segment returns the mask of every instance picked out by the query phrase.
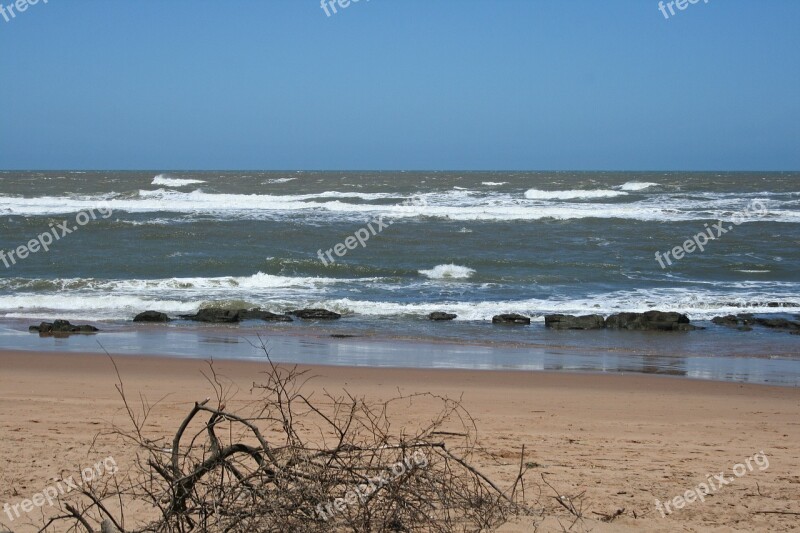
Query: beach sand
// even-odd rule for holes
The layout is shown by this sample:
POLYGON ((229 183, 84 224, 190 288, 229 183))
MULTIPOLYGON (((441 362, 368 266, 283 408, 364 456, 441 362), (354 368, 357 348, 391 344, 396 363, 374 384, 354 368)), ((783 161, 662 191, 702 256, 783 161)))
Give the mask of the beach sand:
MULTIPOLYGON (((512 481, 522 444, 526 446, 526 460, 539 464, 528 476, 528 496, 536 496, 541 472, 561 494, 574 495, 585 491, 582 510, 586 519, 571 530, 575 531, 787 531, 800 528, 800 515, 757 514, 764 511, 800 512, 800 389, 725 383, 652 376, 483 371, 386 369, 306 366, 316 378, 307 384, 308 390, 340 392, 344 389, 372 400, 387 399, 402 393, 429 392, 459 398, 477 421, 481 445, 501 458, 506 464, 476 464, 506 486, 512 481), (768 469, 755 468, 708 496, 662 518, 653 500, 670 500, 721 472, 731 478, 733 466, 762 451, 769 460, 768 469), (625 512, 609 524, 599 519, 620 509, 625 512)), ((60 475, 74 474, 77 468, 113 455, 123 473, 131 465, 132 453, 109 436, 94 436, 114 424, 126 424, 124 408, 115 388, 116 376, 109 358, 100 355, 0 352, 0 505, 17 503, 48 487, 60 475)), ((153 403, 164 398, 154 409, 146 429, 156 436, 173 433, 194 402, 214 394, 201 372, 208 367, 200 360, 121 356, 116 358, 129 397, 145 396, 153 403)), ((217 361, 214 367, 241 388, 230 406, 253 399, 249 387, 267 367, 259 362, 217 361)), ((573 520, 553 499, 554 493, 544 485, 538 501, 548 516, 538 531, 561 531, 559 520, 567 529, 573 520)), ((38 519, 35 512, 13 522, 0 514, 0 525, 19 533, 33 530, 28 524, 38 519)), ((533 531, 533 520, 525 518, 504 526, 501 531, 533 531)), ((434 413, 408 412, 400 422, 412 426, 432 417, 434 413)))

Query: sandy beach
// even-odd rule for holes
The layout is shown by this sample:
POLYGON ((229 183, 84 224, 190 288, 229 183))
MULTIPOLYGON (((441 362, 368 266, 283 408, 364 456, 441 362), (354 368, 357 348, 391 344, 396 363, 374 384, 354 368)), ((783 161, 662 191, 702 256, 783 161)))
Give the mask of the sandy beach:
MULTIPOLYGON (((575 526, 578 530, 609 531, 788 531, 798 528, 798 516, 771 512, 800 513, 800 389, 725 383, 650 376, 444 370, 382 369, 316 366, 306 368, 315 378, 307 384, 310 390, 347 391, 370 400, 387 399, 401 393, 430 392, 463 399, 463 404, 477 420, 479 443, 502 460, 498 464, 476 464, 503 484, 512 482, 520 448, 525 444, 528 460, 537 464, 528 477, 528 498, 544 509, 546 517, 539 531, 557 531, 573 522, 545 485, 536 499, 541 472, 562 495, 584 493, 584 521, 575 526), (735 479, 702 500, 660 515, 654 500, 669 501, 719 473, 735 479), (766 460, 736 479, 734 466, 762 452, 766 460), (602 515, 610 515, 625 509, 612 523, 602 522, 602 515)), ((124 408, 115 389, 116 376, 109 358, 100 355, 0 352, 0 505, 18 503, 81 467, 112 455, 123 473, 130 467, 133 453, 105 434, 95 437, 113 424, 125 424, 124 408)), ((204 361, 124 356, 115 358, 129 395, 159 401, 146 428, 156 436, 172 433, 194 402, 213 394, 201 372, 208 368, 204 361)), ((240 387, 231 404, 251 402, 250 386, 267 367, 264 363, 225 361, 215 363, 216 370, 240 387)), ((40 516, 38 510, 12 522, 0 515, 0 525, 17 532, 30 531, 40 516)), ((398 422, 411 427, 421 423, 435 413, 409 412, 398 422)), ((533 518, 522 518, 504 526, 503 531, 533 531, 533 518)))

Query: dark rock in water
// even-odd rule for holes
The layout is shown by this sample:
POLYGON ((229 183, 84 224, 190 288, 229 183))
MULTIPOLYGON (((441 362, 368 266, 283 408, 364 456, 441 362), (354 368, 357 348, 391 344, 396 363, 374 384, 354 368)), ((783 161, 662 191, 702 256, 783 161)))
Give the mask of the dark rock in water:
POLYGON ((290 314, 302 319, 332 320, 341 318, 340 314, 324 309, 303 309, 292 311, 290 314))
POLYGON ((150 310, 138 314, 133 320, 135 322, 144 322, 161 323, 168 322, 171 320, 166 314, 159 312, 150 310))
POLYGON ((793 308, 800 307, 800 304, 796 302, 770 302, 766 304, 769 307, 776 307, 793 308))
POLYGON ((283 314, 278 314, 267 311, 264 311, 260 309, 254 309, 248 310, 244 309, 239 311, 239 320, 260 320, 269 321, 292 322, 294 321, 289 315, 283 314))
POLYGON ((188 320, 211 323, 234 323, 239 322, 240 318, 239 319, 240 310, 230 310, 215 308, 205 308, 200 310, 194 315, 181 315, 181 318, 188 320))
POLYGON ((586 315, 580 316, 556 314, 554 315, 545 315, 545 327, 560 330, 582 330, 603 329, 605 326, 604 316, 600 315, 586 315))
POLYGON ((29 326, 29 332, 34 333, 38 333, 43 336, 50 335, 59 335, 77 333, 94 333, 99 331, 99 329, 90 325, 73 325, 69 322, 65 320, 55 320, 53 323, 43 322, 38 326, 29 326))
POLYGON ((525 325, 529 325, 531 321, 531 318, 518 314, 500 314, 502 315, 497 315, 492 318, 492 324, 506 324, 525 325))
POLYGON ((754 331, 750 326, 753 322, 753 315, 746 313, 740 313, 734 317, 734 315, 716 316, 710 320, 720 326, 724 326, 730 328, 735 328, 741 331, 754 331))
POLYGON ((53 332, 72 332, 72 326, 69 321, 63 320, 54 320, 52 327, 53 332))
POLYGON ((717 324, 736 328, 742 331, 752 331, 751 325, 758 325, 770 329, 781 331, 796 332, 800 332, 800 322, 791 321, 784 318, 758 318, 751 314, 744 314, 730 315, 723 317, 716 317, 711 321, 717 324))
POLYGON ((754 322, 759 325, 772 329, 793 330, 800 330, 800 322, 796 322, 781 318, 755 318, 754 322))
POLYGON ((213 308, 200 309, 195 315, 180 315, 183 319, 209 323, 236 323, 242 320, 253 320, 276 321, 291 322, 294 320, 290 316, 283 314, 278 314, 262 310, 257 308, 253 309, 240 309, 236 310, 213 308))
POLYGON ((428 319, 432 321, 448 321, 457 318, 458 315, 444 312, 433 312, 428 315, 428 319))
POLYGON ((648 311, 644 313, 620 313, 609 316, 606 320, 606 327, 613 329, 622 329, 642 331, 690 331, 698 329, 703 329, 691 325, 689 318, 685 315, 675 312, 648 311))
POLYGON ((752 327, 749 326, 755 322, 752 314, 743 313, 735 316, 731 315, 722 316, 713 318, 712 322, 719 325, 731 328, 735 328, 741 331, 747 332, 748 331, 752 331, 752 327))
POLYGON ((342 339, 347 338, 352 338, 359 337, 359 335, 347 334, 331 334, 330 337, 334 338, 338 338, 342 339))
POLYGON ((739 327, 740 320, 737 316, 731 315, 722 316, 715 317, 711 320, 715 324, 724 326, 729 327, 739 327))
POLYGON ((52 332, 53 328, 53 324, 46 322, 41 322, 39 326, 29 326, 29 332, 34 333, 47 334, 52 332))

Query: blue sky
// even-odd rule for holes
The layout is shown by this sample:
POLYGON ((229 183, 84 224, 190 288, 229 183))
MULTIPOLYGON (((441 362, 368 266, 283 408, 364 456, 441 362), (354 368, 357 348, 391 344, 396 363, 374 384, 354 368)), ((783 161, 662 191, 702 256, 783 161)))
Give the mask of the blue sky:
POLYGON ((317 0, 52 0, 41 2, 7 22, 0 16, 0 169, 278 169, 799 170, 800 162, 800 1, 790 0, 703 0, 665 20, 655 0, 360 0, 328 18, 317 0))

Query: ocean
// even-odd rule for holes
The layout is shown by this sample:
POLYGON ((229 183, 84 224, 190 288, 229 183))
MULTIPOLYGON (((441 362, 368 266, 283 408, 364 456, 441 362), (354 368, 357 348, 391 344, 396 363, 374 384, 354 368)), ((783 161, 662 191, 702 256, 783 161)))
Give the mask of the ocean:
MULTIPOLYGON (((618 353, 671 357, 738 357, 792 361, 799 358, 798 335, 760 329, 745 333, 709 323, 714 316, 741 313, 778 313, 791 319, 800 312, 800 173, 572 172, 140 172, 0 172, 0 249, 8 253, 47 232, 59 236, 48 248, 0 265, 0 343, 30 349, 26 325, 57 318, 90 323, 121 336, 135 328, 130 319, 143 310, 158 310, 174 316, 209 306, 260 308, 275 312, 319 306, 345 315, 338 323, 242 324, 232 329, 180 321, 170 323, 168 331, 223 331, 225 336, 258 331, 290 336, 302 330, 382 339, 473 346, 570 350, 603 355, 618 353), (630 332, 554 332, 543 329, 544 314, 603 314, 654 309, 685 313, 705 331, 646 335, 630 332), (518 312, 534 319, 527 329, 491 326, 492 315, 518 312), (665 263, 662 256, 701 233, 709 237, 702 247, 665 263), (435 310, 458 314, 454 322, 432 323, 424 317, 435 310), (94 215, 76 223, 76 214, 94 209, 94 215), (73 231, 57 230, 64 220, 73 231)), ((60 340, 62 349, 87 346, 86 341, 60 340)), ((119 349, 144 349, 128 338, 119 349)), ((182 349, 171 345, 158 351, 177 353, 182 349)), ((486 368, 507 367, 506 363, 483 363, 486 368)))

